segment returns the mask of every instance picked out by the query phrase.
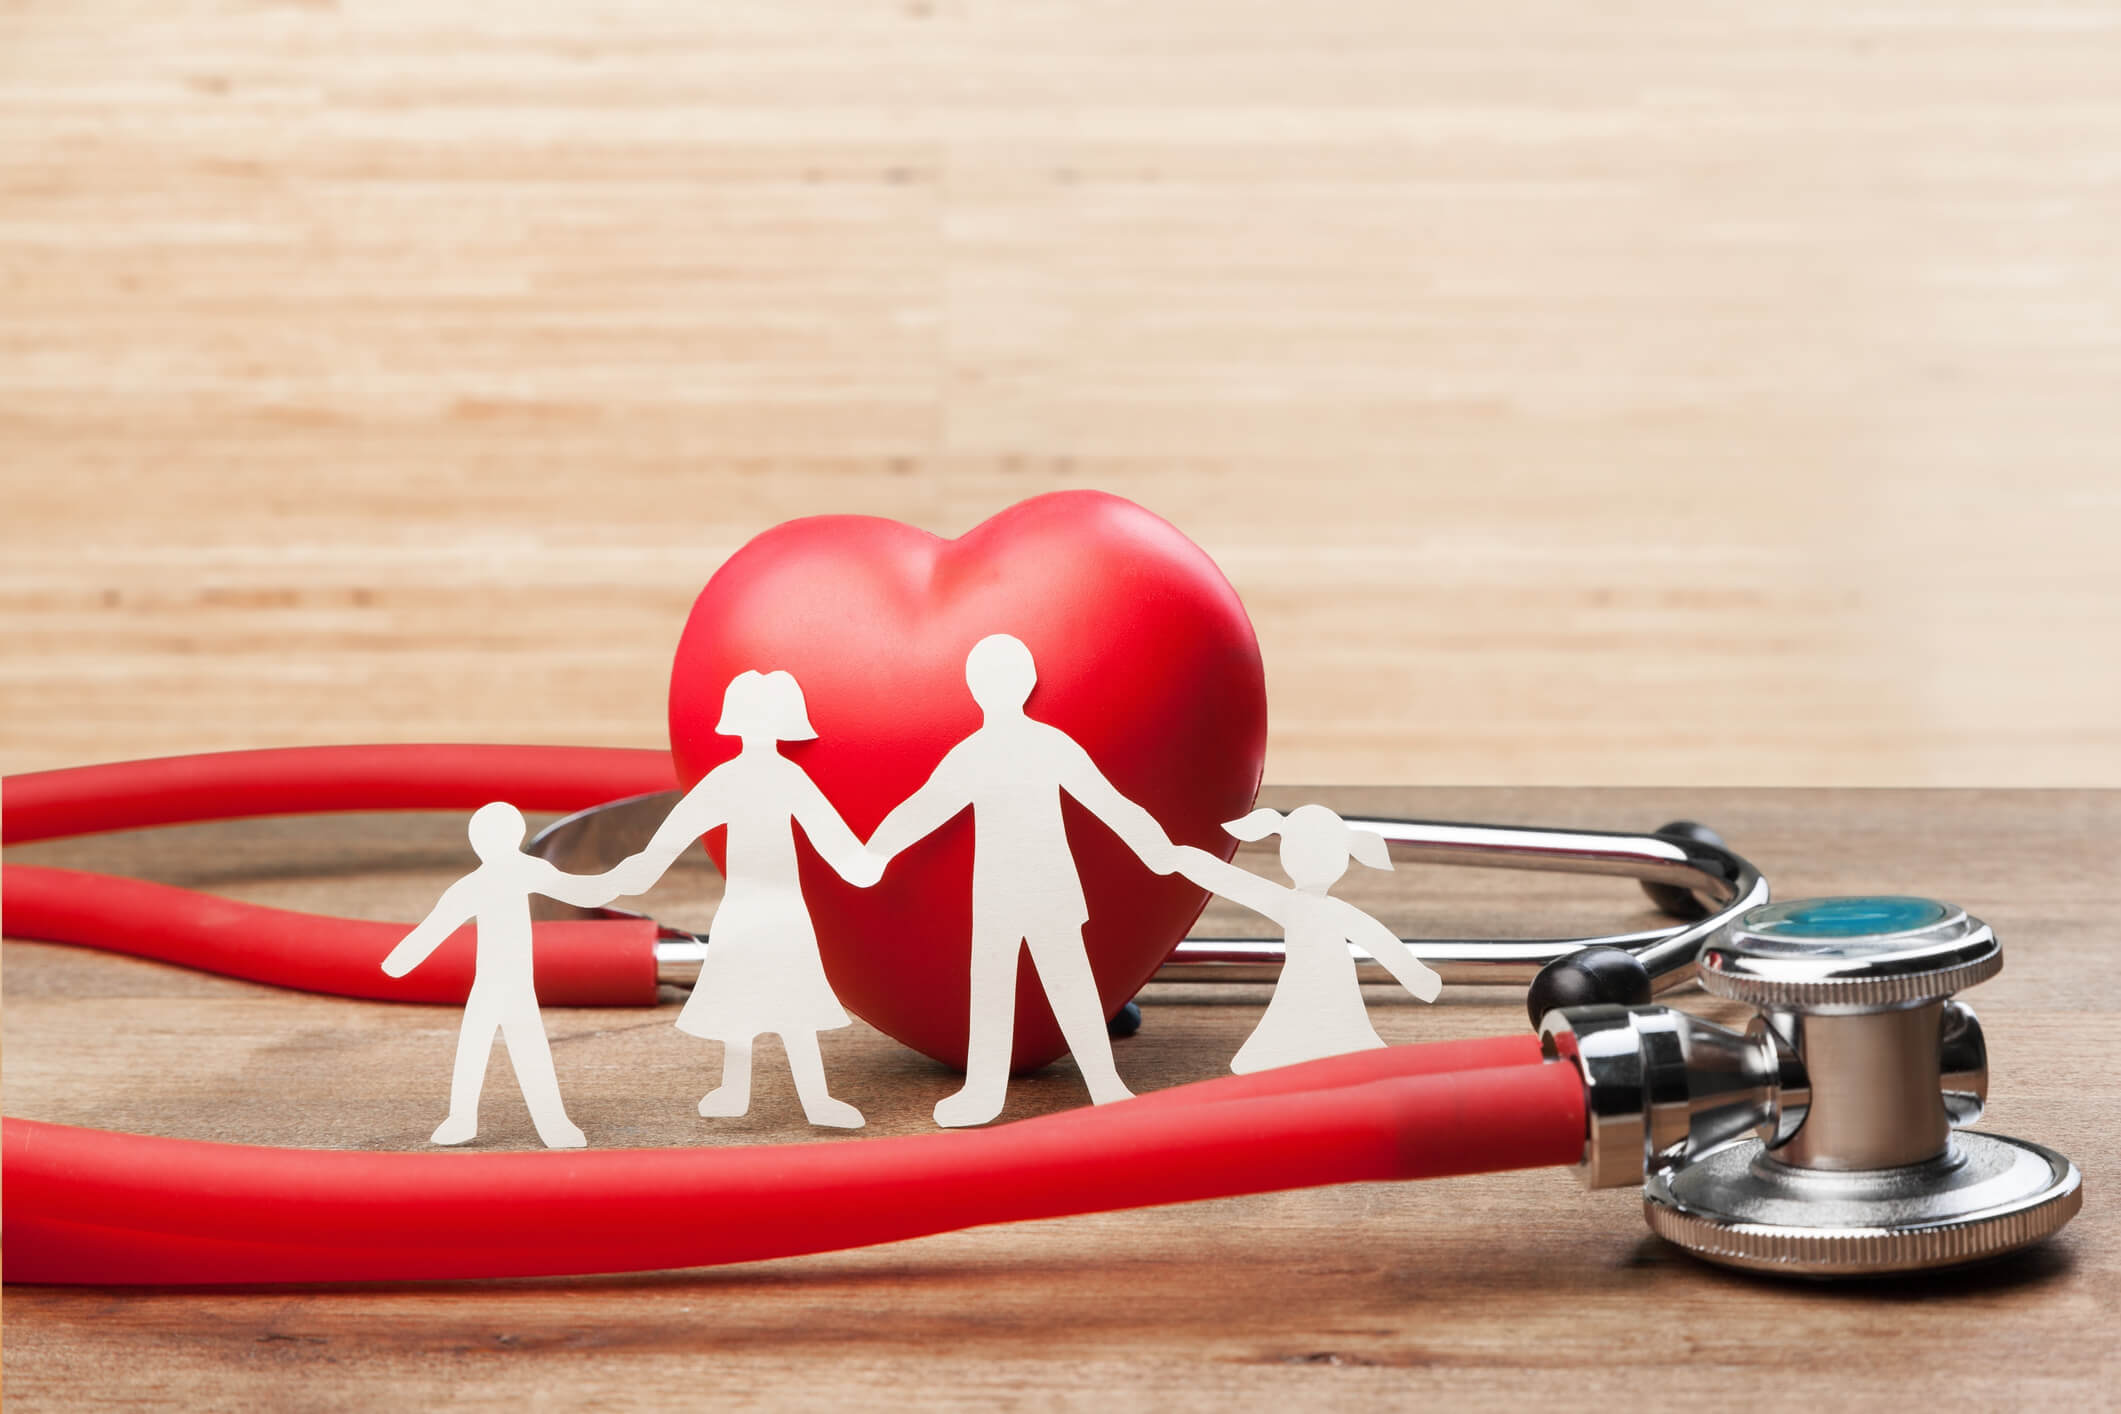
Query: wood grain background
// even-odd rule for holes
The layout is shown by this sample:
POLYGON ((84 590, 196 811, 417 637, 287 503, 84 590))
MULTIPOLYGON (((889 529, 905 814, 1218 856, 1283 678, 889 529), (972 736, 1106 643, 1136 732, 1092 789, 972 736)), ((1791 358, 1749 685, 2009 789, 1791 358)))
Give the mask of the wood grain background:
POLYGON ((1132 496, 1185 527, 1224 564, 1260 624, 1275 713, 1269 779, 1469 783, 2121 784, 2121 8, 2110 0, 1630 5, 956 3, 226 3, 15 2, 0 14, 0 763, 13 770, 200 748, 378 737, 660 743, 667 659, 690 597, 728 550, 771 522, 817 511, 879 512, 952 534, 1030 492, 1087 483, 1132 496))

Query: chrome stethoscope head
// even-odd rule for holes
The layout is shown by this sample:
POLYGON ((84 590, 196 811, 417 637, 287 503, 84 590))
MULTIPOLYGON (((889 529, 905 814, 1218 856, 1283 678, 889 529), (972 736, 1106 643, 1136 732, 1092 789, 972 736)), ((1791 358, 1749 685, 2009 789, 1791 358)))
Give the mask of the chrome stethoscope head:
MULTIPOLYGON (((1638 1004, 1692 980, 1700 946, 1746 911, 1768 901, 1769 889, 1761 873, 1704 826, 1682 820, 1645 834, 1487 825, 1393 818, 1347 818, 1348 826, 1382 835, 1396 861, 1631 877, 1674 923, 1654 929, 1587 937, 1540 939, 1406 939, 1409 950, 1450 984, 1526 985, 1527 1009, 1533 1024, 1555 1007, 1596 1003, 1638 1004)), ((663 792, 617 800, 561 818, 538 833, 525 849, 571 872, 600 873, 644 845, 667 815, 679 793, 663 792)), ((1151 983, 1272 983, 1283 962, 1281 939, 1195 936, 1179 942, 1151 983)), ((658 948, 661 977, 673 985, 690 986, 709 942, 667 926, 658 948)), ((582 910, 540 899, 535 904, 540 918, 612 915, 617 910, 582 910)), ((1389 973, 1351 944, 1360 979, 1389 983, 1389 973)), ((1128 1032, 1140 1019, 1131 1002, 1114 1029, 1128 1032)))
POLYGON ((1823 1277, 1884 1274, 1963 1264, 2015 1251, 2058 1231, 2081 1207, 2081 1175, 2066 1157, 2029 1141, 1961 1129, 1981 1117, 1987 1094, 1987 1059, 1979 1020, 1951 995, 2000 971, 2002 954, 1991 928, 1956 908, 1924 898, 1873 897, 1802 901, 1748 910, 1701 951, 1698 977, 1705 991, 1758 1009, 1742 1034, 1668 1008, 1599 1005, 1554 1011, 1541 1025, 1548 1054, 1572 1060, 1584 1074, 1589 1125, 1581 1173, 1591 1188, 1643 1183, 1645 1218, 1656 1233, 1713 1263, 1783 1274, 1823 1277))

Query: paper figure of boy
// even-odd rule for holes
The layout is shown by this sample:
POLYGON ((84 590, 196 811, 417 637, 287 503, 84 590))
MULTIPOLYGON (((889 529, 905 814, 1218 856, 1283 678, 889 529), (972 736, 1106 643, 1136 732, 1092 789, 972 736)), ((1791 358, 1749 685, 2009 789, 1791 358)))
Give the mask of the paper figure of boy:
POLYGON ((822 858, 852 884, 872 886, 883 872, 803 768, 779 753, 778 742, 815 738, 799 683, 788 673, 746 671, 729 682, 716 731, 741 738, 741 751, 706 774, 677 804, 646 846, 611 871, 627 879, 626 893, 642 892, 705 832, 726 824, 725 883, 698 979, 675 1024, 687 1034, 723 1041, 723 1080, 697 1106, 702 1117, 739 1117, 750 1108, 753 1043, 764 1032, 780 1035, 804 1114, 813 1125, 860 1128, 865 1120, 857 1108, 828 1094, 818 1033, 851 1024, 826 977, 808 908, 801 891, 792 827, 799 824, 822 858))
POLYGON ((520 850, 526 833, 525 819, 511 803, 496 802, 481 807, 471 816, 467 834, 481 865, 447 888, 428 916, 393 949, 381 966, 392 977, 403 977, 428 957, 443 940, 466 922, 477 922, 475 977, 465 1005, 453 1071, 448 1116, 430 1137, 436 1145, 458 1145, 475 1138, 481 1090, 495 1033, 499 1031, 540 1140, 549 1148, 582 1148, 586 1136, 566 1116, 534 990, 529 895, 535 892, 579 907, 603 906, 626 890, 619 869, 595 876, 572 875, 520 850))
POLYGON ((1059 796, 1066 791, 1123 840, 1152 870, 1168 874, 1174 866, 1173 846, 1156 819, 1113 787, 1083 748, 1061 730, 1025 715, 1024 707, 1037 678, 1028 646, 1013 636, 998 633, 975 643, 966 660, 966 683, 985 716, 982 724, 947 753, 926 783, 885 817, 866 846, 884 862, 971 807, 975 831, 968 1050, 964 1086, 933 1109, 939 1126, 982 1125, 998 1116, 1006 1100, 1019 952, 1027 947, 1056 1019, 1097 1105, 1131 1097, 1114 1066, 1106 1025, 1082 935, 1087 903, 1066 837, 1059 796))
POLYGON ((1274 809, 1262 808, 1223 827, 1240 840, 1255 841, 1279 832, 1281 864, 1296 887, 1283 887, 1190 846, 1177 849, 1177 871, 1198 885, 1280 923, 1286 932, 1285 959, 1275 990, 1257 1026, 1231 1062, 1233 1072, 1243 1073, 1384 1045, 1369 1021, 1349 944, 1357 943, 1408 991, 1427 1002, 1440 993, 1441 977, 1418 960, 1392 930, 1347 902, 1331 897, 1327 891, 1345 872, 1351 857, 1378 870, 1392 868, 1385 839, 1373 832, 1351 828, 1328 807, 1308 803, 1284 817, 1274 809))

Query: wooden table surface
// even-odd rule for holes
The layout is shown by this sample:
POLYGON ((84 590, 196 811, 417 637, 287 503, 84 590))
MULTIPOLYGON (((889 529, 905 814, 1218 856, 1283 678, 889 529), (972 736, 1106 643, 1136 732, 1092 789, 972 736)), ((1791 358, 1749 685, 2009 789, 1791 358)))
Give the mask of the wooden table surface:
MULTIPOLYGON (((664 1275, 391 1288, 177 1292, 8 1288, 5 1299, 7 1396, 14 1407, 425 1408, 452 1405, 542 1408, 780 1404, 1198 1408, 1355 1406, 1520 1408, 1561 1399, 1599 1408, 1930 1405, 2097 1406, 2120 1380, 2121 1225, 2109 1198, 2121 1176, 2121 1111, 2103 1043, 2121 1010, 2111 925, 2121 904, 2121 792, 1377 789, 1321 792, 1341 808, 1623 829, 1684 815, 1713 822, 1772 877, 1781 896, 1888 889, 1950 897, 1993 923, 2006 943, 2006 971, 1971 995, 1988 1028, 1993 1074, 1988 1126, 2067 1151, 2086 1173, 2086 1210, 2058 1239, 2024 1256, 1964 1273, 1838 1287, 1768 1281, 1701 1266, 1648 1235, 1629 1191, 1586 1193, 1562 1170, 1273 1195, 947 1235, 861 1252, 664 1275)), ((291 1145, 417 1149, 440 1114, 457 1013, 319 999, 62 947, 6 943, 5 1101, 8 1114, 144 1132, 291 1145)), ((270 902, 389 918, 413 918, 466 861, 454 819, 346 817, 210 826, 22 848, 9 858, 114 869, 270 902)), ((546 1012, 572 1114, 600 1146, 830 1141, 802 1125, 776 1057, 762 1057, 760 1099, 745 1120, 702 1122, 692 1102, 712 1082, 714 1047, 674 1032, 663 1009, 546 1012)), ((1642 923, 1645 904, 1627 882, 1408 867, 1349 893, 1410 933, 1481 935, 1642 923)), ((1143 1031, 1116 1046, 1122 1074, 1142 1090, 1218 1074, 1256 1017, 1261 995, 1185 990, 1146 1004, 1143 1031)), ((921 1131, 954 1077, 858 1024, 825 1041, 835 1087, 868 1113, 869 1135, 921 1131)), ((1525 1025, 1519 993, 1453 987, 1432 1007, 1374 988, 1371 1013, 1389 1042, 1515 1032, 1525 1025)), ((481 1148, 535 1143, 503 1060, 489 1074, 481 1148)), ((1066 1060, 1012 1090, 1012 1118, 1082 1103, 1066 1060)), ((656 896, 679 916, 701 909, 714 891, 704 865, 656 896)), ((716 1222, 715 1212, 671 1212, 644 1223, 716 1222)), ((1684 1003, 1727 1020, 1731 1009, 1690 992, 1684 1003)))

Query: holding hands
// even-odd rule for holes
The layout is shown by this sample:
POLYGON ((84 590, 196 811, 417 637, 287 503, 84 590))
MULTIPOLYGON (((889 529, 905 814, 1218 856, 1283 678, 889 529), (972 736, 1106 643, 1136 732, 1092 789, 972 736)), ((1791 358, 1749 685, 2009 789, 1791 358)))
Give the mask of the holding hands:
MULTIPOLYGON (((669 867, 669 862, 645 849, 626 858, 601 875, 579 876, 581 894, 601 893, 592 906, 600 906, 619 897, 637 896, 651 891, 669 867)), ((858 887, 869 888, 880 880, 888 862, 884 857, 865 849, 851 852, 838 851, 830 861, 843 878, 858 887)))
POLYGON ((581 893, 597 896, 588 906, 600 907, 622 897, 637 895, 647 892, 658 880, 662 871, 642 853, 635 853, 601 874, 581 876, 581 893))
POLYGON ((480 922, 476 978, 467 1004, 447 1117, 433 1142, 458 1144, 476 1135, 479 1087, 493 1038, 503 1033, 541 1138, 556 1148, 585 1142, 563 1111, 534 993, 527 894, 593 909, 650 891, 674 861, 712 830, 727 830, 726 889, 714 916, 713 941, 677 1029, 723 1043, 723 1083, 699 1102, 701 1116, 738 1116, 750 1108, 752 1043, 761 1033, 781 1036, 803 1111, 813 1124, 859 1127, 861 1112, 827 1092, 817 1034, 849 1023, 827 977, 803 892, 797 829, 829 867, 858 889, 877 885, 893 857, 967 811, 973 816, 975 859, 965 1087, 935 1106, 940 1125, 983 1124, 1001 1113, 1008 1081, 1020 954, 1028 948, 1048 1003, 1097 1104, 1130 1096, 1112 1061, 1105 1012, 1083 939, 1089 906, 1071 850, 1061 803, 1071 797, 1159 876, 1177 875, 1283 925, 1285 968, 1259 1027, 1231 1063, 1240 1072, 1383 1044, 1367 1021, 1354 959, 1367 953, 1419 998, 1434 999, 1441 982, 1388 927, 1328 892, 1352 860, 1389 870, 1385 840, 1314 804, 1283 815, 1264 808, 1223 827, 1243 841, 1281 835, 1280 858, 1293 887, 1271 882, 1198 847, 1176 845, 1151 812, 1116 789, 1080 744, 1022 710, 1036 676, 1027 648, 1009 635, 990 635, 968 654, 965 675, 984 722, 945 755, 925 783, 888 812, 865 844, 799 765, 779 752, 780 741, 813 738, 798 686, 787 672, 741 674, 729 685, 719 731, 741 738, 741 750, 690 787, 643 847, 601 874, 569 874, 522 848, 526 825, 515 807, 497 801, 474 814, 468 834, 481 865, 456 883, 381 964, 391 977, 404 976, 464 922, 480 922))

